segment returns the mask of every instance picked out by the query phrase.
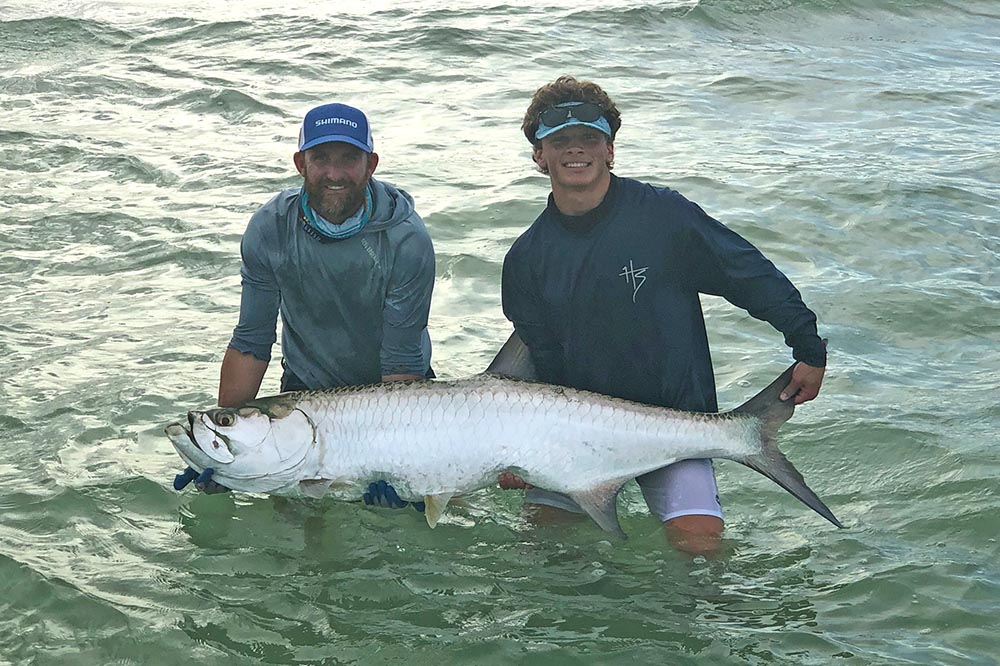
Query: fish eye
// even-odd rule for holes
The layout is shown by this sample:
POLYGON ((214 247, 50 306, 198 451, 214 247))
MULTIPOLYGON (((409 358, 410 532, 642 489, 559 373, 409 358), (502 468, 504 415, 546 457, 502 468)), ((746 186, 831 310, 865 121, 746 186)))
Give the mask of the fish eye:
POLYGON ((236 420, 235 415, 231 412, 225 411, 227 412, 221 412, 217 414, 214 420, 217 425, 224 427, 230 427, 234 425, 236 420))

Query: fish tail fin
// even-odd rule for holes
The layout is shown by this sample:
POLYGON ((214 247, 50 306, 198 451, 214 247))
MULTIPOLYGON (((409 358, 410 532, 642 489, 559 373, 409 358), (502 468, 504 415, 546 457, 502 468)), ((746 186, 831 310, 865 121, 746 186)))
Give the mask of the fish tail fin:
POLYGON ((793 397, 782 402, 780 395, 790 381, 795 363, 766 388, 742 405, 733 410, 731 414, 755 417, 760 421, 761 448, 759 453, 737 460, 743 464, 766 476, 836 526, 842 528, 843 526, 821 499, 806 484, 801 474, 779 449, 776 442, 778 429, 793 415, 795 406, 793 397))

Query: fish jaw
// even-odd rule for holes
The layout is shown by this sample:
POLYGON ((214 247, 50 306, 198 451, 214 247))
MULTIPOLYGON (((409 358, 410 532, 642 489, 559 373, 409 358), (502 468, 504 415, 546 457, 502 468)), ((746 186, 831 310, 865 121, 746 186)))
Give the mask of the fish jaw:
POLYGON ((201 462, 203 467, 210 467, 216 464, 228 464, 236 460, 229 443, 229 438, 219 433, 212 426, 212 422, 204 412, 193 412, 188 413, 188 427, 180 423, 172 423, 165 428, 165 432, 178 451, 183 457, 201 462))
POLYGON ((179 455, 189 466, 199 471, 213 466, 213 460, 202 451, 193 438, 192 431, 180 422, 168 424, 165 428, 165 433, 179 455))

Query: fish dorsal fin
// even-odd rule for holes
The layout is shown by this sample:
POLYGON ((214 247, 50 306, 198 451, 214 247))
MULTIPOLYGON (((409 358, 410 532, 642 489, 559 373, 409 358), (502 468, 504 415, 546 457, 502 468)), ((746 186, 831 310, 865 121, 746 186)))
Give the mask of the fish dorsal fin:
POLYGON ((431 528, 434 528, 446 510, 447 506, 453 495, 452 493, 444 493, 433 495, 426 495, 424 499, 425 505, 425 517, 428 524, 431 528))
POLYGON ((485 372, 489 374, 528 381, 537 381, 538 377, 528 349, 515 330, 501 348, 485 372))
POLYGON ((627 536, 620 525, 617 514, 617 497, 623 486, 630 478, 611 480, 603 485, 587 490, 567 493, 604 531, 612 533, 624 540, 627 536))

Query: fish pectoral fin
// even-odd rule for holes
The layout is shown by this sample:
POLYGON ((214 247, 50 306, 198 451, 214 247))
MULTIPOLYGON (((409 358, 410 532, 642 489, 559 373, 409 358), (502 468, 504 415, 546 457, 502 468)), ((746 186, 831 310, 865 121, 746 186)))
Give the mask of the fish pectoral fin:
POLYGON ((623 486, 629 479, 618 479, 593 488, 582 491, 567 493, 602 529, 615 535, 624 540, 627 536, 620 525, 617 514, 617 497, 623 486))
POLYGON ((302 495, 313 498, 320 498, 325 495, 332 485, 335 485, 335 481, 328 479, 304 479, 299 482, 298 488, 302 495))
POLYGON ((444 513, 450 500, 453 496, 452 492, 433 495, 428 495, 424 496, 425 508, 424 514, 429 527, 434 528, 444 513))

